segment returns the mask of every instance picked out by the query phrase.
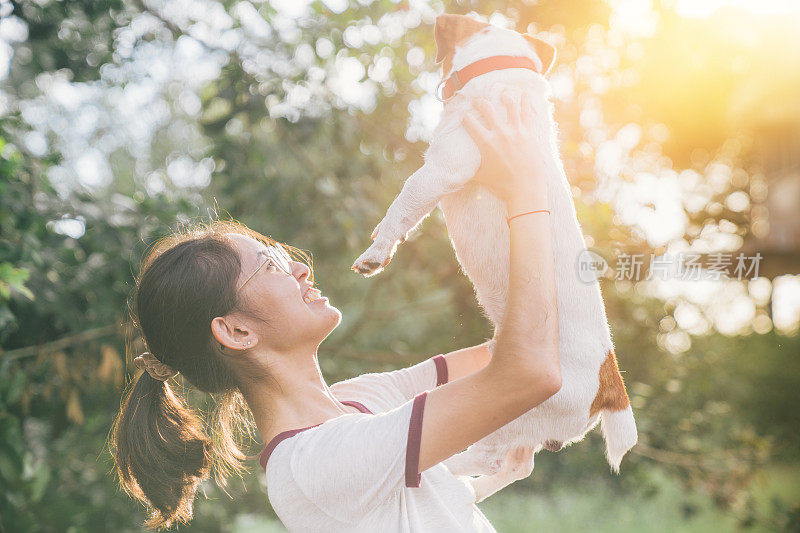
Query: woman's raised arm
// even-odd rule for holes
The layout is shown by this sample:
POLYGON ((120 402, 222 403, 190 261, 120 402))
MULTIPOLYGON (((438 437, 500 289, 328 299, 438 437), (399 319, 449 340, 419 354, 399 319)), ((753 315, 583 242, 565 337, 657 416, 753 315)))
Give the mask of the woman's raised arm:
POLYGON ((488 346, 491 340, 477 345, 463 348, 443 354, 447 367, 448 382, 453 381, 474 373, 484 368, 490 362, 492 354, 488 346))
MULTIPOLYGON (((514 218, 510 223, 509 297, 503 321, 498 330, 496 347, 490 362, 481 370, 426 393, 419 452, 419 472, 452 456, 546 400, 560 389, 561 377, 558 356, 558 322, 553 255, 549 214, 544 212, 514 218)), ((532 123, 535 114, 527 99, 518 104, 505 99, 506 109, 479 100, 474 105, 483 120, 467 114, 463 124, 481 150, 482 162, 475 180, 489 188, 506 203, 510 216, 530 211, 548 209, 547 187, 539 147, 535 145, 532 123), (498 118, 508 113, 508 122, 498 118)))

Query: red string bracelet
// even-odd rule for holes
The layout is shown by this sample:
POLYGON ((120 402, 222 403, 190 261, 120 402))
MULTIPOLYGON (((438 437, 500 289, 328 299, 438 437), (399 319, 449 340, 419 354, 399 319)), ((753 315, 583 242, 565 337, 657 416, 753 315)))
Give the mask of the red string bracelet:
POLYGON ((549 210, 544 209, 542 210, 537 210, 518 214, 511 217, 507 217, 507 223, 510 228, 510 220, 511 220, 517 217, 529 214, 536 213, 546 213, 550 214, 549 210))

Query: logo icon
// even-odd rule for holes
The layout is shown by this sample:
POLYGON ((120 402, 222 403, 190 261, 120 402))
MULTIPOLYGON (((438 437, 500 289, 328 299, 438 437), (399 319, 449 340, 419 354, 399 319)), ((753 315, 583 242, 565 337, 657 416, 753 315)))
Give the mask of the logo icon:
POLYGON ((609 269, 609 265, 603 257, 596 253, 589 250, 584 250, 578 255, 577 266, 577 271, 579 279, 585 283, 593 283, 599 280, 609 269))

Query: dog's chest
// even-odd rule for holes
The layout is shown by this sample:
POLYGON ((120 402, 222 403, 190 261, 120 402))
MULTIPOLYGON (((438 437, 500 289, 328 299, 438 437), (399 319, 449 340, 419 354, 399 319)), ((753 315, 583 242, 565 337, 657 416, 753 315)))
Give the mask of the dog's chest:
POLYGON ((447 195, 441 199, 439 205, 444 215, 449 235, 458 260, 464 272, 473 284, 479 302, 495 325, 499 324, 502 318, 508 289, 509 237, 507 230, 504 226, 506 209, 502 201, 482 187, 474 183, 467 183, 463 189, 447 195))

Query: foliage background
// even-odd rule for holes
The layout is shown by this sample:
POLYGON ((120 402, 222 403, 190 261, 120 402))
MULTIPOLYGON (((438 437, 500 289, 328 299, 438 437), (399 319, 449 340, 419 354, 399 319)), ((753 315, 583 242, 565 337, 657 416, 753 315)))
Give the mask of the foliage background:
MULTIPOLYGON (((800 13, 793 2, 600 0, 504 2, 489 0, 455 2, 335 0, 321 2, 180 0, 0 1, 0 531, 137 531, 145 514, 117 489, 105 441, 124 386, 133 378, 137 338, 127 327, 126 303, 143 250, 182 221, 204 220, 217 207, 264 233, 312 252, 318 284, 343 314, 342 324, 321 347, 321 364, 329 381, 406 365, 438 353, 481 342, 492 334, 454 257, 440 213, 435 210, 380 276, 366 280, 348 270, 407 175, 417 168, 441 107, 431 95, 440 75, 433 61, 432 23, 439 12, 476 12, 497 24, 540 34, 558 47, 558 63, 551 76, 562 151, 588 246, 610 259, 625 253, 760 251, 765 255, 761 276, 749 282, 601 281, 618 355, 640 427, 640 443, 624 461, 621 477, 609 475, 597 434, 559 454, 539 453, 534 475, 481 504, 500 531, 612 531, 800 530, 798 367, 800 160, 800 13)), ((250 474, 225 494, 209 482, 197 501, 191 531, 278 531, 256 461, 250 474)), ((208 411, 210 399, 185 389, 192 402, 208 411)))

